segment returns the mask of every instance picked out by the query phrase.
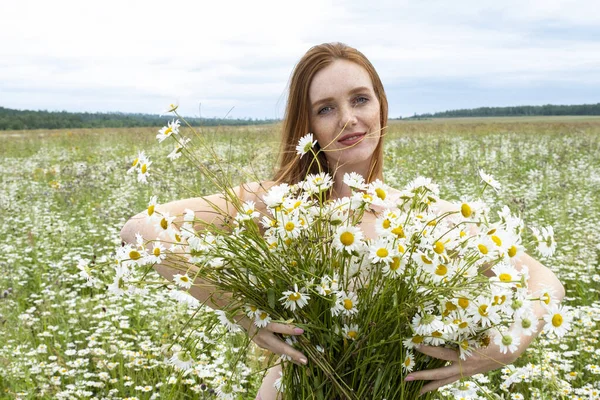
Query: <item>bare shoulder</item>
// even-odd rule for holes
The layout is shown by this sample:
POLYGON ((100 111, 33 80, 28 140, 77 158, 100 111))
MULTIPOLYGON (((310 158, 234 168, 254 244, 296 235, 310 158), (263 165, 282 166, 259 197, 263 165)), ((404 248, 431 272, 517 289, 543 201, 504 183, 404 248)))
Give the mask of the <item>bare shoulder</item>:
POLYGON ((439 198, 435 205, 437 209, 440 214, 442 213, 458 211, 460 210, 460 206, 455 203, 450 202, 446 200, 440 199, 439 198))

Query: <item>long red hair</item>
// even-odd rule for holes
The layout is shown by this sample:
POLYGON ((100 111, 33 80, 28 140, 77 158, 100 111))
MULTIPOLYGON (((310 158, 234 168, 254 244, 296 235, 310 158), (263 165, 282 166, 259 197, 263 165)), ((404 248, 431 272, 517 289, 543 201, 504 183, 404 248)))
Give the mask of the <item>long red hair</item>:
MULTIPOLYGON (((381 133, 379 142, 374 152, 370 167, 370 175, 364 178, 369 182, 383 177, 383 139, 385 130, 387 126, 388 110, 387 98, 380 78, 370 61, 358 50, 342 43, 327 43, 311 47, 297 64, 291 76, 289 87, 289 93, 284 118, 279 160, 279 168, 274 177, 276 182, 295 183, 304 179, 307 174, 319 172, 316 162, 311 164, 311 157, 298 157, 295 148, 299 140, 310 131, 310 125, 309 114, 310 110, 309 97, 309 88, 315 74, 335 61, 341 59, 353 62, 364 68, 370 76, 374 91, 380 105, 380 121, 381 133)), ((333 175, 333 171, 328 171, 326 157, 323 151, 318 154, 318 160, 323 170, 333 175)))

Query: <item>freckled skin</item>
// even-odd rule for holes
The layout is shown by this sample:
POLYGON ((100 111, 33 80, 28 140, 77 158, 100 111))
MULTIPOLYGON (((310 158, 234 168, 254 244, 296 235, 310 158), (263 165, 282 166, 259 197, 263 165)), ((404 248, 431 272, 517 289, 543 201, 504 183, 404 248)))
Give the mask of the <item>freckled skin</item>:
POLYGON ((329 164, 333 167, 339 167, 336 176, 342 176, 346 172, 357 172, 367 177, 371 159, 381 136, 380 115, 380 104, 375 94, 371 80, 366 70, 358 64, 345 60, 336 60, 332 64, 316 73, 309 88, 310 114, 310 125, 317 141, 326 154, 329 164), (364 134, 364 138, 359 142, 353 145, 349 145, 338 142, 343 136, 353 133, 364 134))

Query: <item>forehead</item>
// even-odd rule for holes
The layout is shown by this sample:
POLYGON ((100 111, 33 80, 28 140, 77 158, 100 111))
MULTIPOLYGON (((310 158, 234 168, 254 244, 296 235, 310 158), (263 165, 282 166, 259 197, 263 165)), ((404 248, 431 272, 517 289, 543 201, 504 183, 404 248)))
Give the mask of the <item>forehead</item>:
POLYGON ((373 84, 367 70, 358 64, 347 60, 336 60, 315 74, 309 88, 309 98, 311 102, 319 101, 320 99, 347 95, 349 92, 358 87, 366 87, 373 90, 373 84))

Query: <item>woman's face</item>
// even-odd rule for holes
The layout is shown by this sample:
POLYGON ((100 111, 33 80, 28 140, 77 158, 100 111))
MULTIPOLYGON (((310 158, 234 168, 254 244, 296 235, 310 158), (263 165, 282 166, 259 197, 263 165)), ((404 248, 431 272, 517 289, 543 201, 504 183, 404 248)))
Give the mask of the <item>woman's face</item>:
POLYGON ((371 159, 379 141, 381 133, 380 118, 380 105, 374 91, 372 82, 368 73, 364 68, 357 64, 347 60, 336 60, 328 66, 316 73, 309 88, 310 116, 310 124, 311 130, 327 157, 330 167, 340 168, 344 171, 352 170, 367 175, 371 159))

